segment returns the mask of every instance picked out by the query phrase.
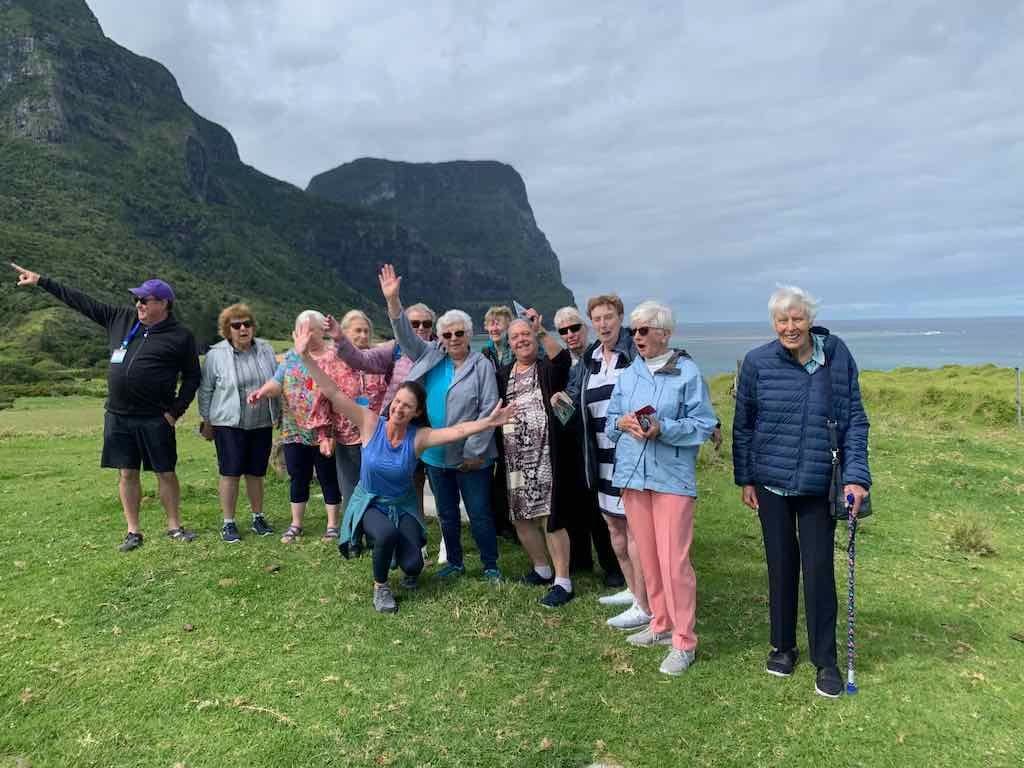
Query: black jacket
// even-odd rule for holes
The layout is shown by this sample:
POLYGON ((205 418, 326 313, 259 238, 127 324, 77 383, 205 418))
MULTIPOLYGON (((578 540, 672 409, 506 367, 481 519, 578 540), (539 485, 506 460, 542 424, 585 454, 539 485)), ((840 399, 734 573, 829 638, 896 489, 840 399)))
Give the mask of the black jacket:
MULTIPOLYGON (((178 419, 185 413, 196 394, 201 378, 196 343, 192 333, 172 316, 150 327, 140 327, 130 342, 123 363, 109 365, 107 410, 114 414, 140 417, 159 416, 167 412, 178 419)), ((50 278, 40 277, 39 286, 106 329, 111 354, 118 349, 137 321, 136 311, 130 307, 118 307, 98 302, 80 291, 64 286, 50 278)))
MULTIPOLYGON (((553 412, 550 401, 553 394, 564 390, 568 382, 568 377, 572 362, 568 350, 562 350, 554 359, 549 359, 542 348, 538 353, 537 364, 537 374, 548 423, 548 435, 553 478, 552 509, 548 521, 547 529, 551 532, 565 527, 566 521, 562 509, 565 505, 560 503, 559 484, 559 449, 562 442, 560 438, 561 423, 553 412)), ((497 379, 499 395, 503 401, 506 396, 508 383, 514 363, 498 368, 497 379)), ((504 445, 500 431, 496 429, 496 439, 500 456, 504 456, 504 445)))

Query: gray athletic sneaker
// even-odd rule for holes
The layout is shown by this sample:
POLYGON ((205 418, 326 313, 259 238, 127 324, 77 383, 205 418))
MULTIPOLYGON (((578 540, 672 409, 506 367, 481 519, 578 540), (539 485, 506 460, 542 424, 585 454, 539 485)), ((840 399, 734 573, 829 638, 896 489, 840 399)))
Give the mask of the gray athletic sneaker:
POLYGON ((397 612, 398 607, 391 589, 389 585, 379 585, 375 584, 373 600, 375 611, 383 613, 392 613, 397 612))
POLYGON ((686 651, 672 648, 659 667, 659 671, 664 674, 676 676, 680 675, 688 669, 695 661, 695 651, 686 651))
POLYGON ((671 645, 672 631, 658 632, 653 632, 649 626, 636 633, 629 635, 626 639, 628 643, 635 646, 646 647, 657 645, 671 645))

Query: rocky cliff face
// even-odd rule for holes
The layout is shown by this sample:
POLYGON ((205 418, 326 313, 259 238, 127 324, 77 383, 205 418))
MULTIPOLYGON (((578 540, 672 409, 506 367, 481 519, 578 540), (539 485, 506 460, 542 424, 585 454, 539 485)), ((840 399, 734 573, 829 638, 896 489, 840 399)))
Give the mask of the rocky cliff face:
POLYGON ((384 213, 395 222, 413 228, 439 259, 444 273, 432 273, 434 263, 408 265, 410 299, 419 293, 430 294, 438 280, 450 291, 453 301, 479 319, 481 312, 494 303, 509 304, 513 298, 527 305, 534 304, 549 318, 559 306, 573 303, 572 293, 562 284, 558 259, 543 232, 537 226, 523 179, 512 166, 492 161, 462 161, 418 164, 363 158, 313 177, 306 191, 332 201, 365 206, 384 213))

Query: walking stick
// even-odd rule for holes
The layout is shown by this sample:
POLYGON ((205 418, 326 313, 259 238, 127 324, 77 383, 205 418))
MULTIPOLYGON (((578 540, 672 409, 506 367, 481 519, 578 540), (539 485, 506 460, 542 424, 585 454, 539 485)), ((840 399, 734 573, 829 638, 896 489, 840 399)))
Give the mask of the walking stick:
POLYGON ((855 680, 855 556, 855 539, 857 524, 857 519, 853 513, 854 496, 850 493, 846 498, 847 503, 848 539, 847 547, 848 563, 847 635, 847 678, 846 691, 847 695, 855 695, 858 690, 855 680))

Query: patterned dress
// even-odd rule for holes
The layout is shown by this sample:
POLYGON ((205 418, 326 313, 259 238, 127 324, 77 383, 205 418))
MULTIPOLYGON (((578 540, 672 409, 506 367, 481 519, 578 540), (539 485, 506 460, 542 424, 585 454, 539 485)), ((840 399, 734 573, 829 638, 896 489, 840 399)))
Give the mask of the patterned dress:
POLYGON ((512 419, 502 429, 506 468, 509 505, 509 516, 512 521, 534 519, 550 515, 553 481, 547 414, 537 374, 537 367, 536 363, 524 372, 517 373, 514 367, 509 376, 506 400, 514 409, 512 419))

